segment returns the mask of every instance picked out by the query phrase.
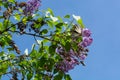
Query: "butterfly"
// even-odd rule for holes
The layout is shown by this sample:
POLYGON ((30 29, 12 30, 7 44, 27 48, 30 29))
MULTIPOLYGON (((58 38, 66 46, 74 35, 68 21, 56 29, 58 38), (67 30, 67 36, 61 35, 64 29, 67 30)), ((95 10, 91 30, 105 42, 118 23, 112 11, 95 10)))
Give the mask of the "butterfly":
POLYGON ((73 25, 73 28, 71 29, 71 33, 73 39, 74 37, 75 39, 81 36, 82 32, 82 28, 78 25, 77 24, 73 25))
POLYGON ((82 32, 82 31, 81 27, 76 24, 72 27, 75 27, 75 32, 79 34, 83 33, 82 32))

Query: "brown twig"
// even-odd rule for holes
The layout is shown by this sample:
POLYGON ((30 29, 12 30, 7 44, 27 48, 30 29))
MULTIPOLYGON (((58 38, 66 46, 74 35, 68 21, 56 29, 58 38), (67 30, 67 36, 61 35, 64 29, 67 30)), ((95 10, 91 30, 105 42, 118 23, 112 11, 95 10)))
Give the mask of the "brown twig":
MULTIPOLYGON (((29 35, 42 38, 50 41, 59 43, 61 42, 57 41, 51 39, 44 36, 39 35, 30 33, 25 32, 23 33, 22 34, 29 35)), ((8 30, 8 31, 17 33, 21 34, 22 33, 20 31, 16 31, 8 30)))

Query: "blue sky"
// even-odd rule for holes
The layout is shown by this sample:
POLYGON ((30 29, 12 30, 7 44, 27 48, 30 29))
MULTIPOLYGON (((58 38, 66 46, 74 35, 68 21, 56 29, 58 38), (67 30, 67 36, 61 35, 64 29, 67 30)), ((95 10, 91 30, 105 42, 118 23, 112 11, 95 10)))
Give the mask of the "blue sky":
POLYGON ((120 0, 43 0, 42 3, 41 9, 45 9, 49 7, 54 11, 56 15, 58 15, 62 16, 66 14, 74 14, 79 15, 81 16, 86 27, 87 27, 92 30, 92 35, 94 39, 94 40, 93 44, 89 47, 90 50, 89 55, 85 61, 86 65, 86 67, 78 66, 74 69, 69 72, 73 79, 74 80, 120 80, 120 51, 119 47, 120 43, 120 35, 119 37, 120 31, 120 0))
MULTIPOLYGON (((94 39, 93 44, 89 47, 90 51, 88 56, 86 60, 85 59, 86 67, 81 66, 77 66, 72 70, 69 72, 73 80, 120 80, 120 51, 119 47, 120 41, 120 35, 119 37, 120 31, 120 0, 42 0, 42 5, 40 9, 44 9, 51 8, 54 12, 56 16, 60 15, 61 16, 68 14, 73 15, 71 14, 79 15, 81 16, 86 27, 90 29, 92 32, 92 36, 94 39)), ((30 45, 32 45, 32 38, 24 38, 27 36, 23 36, 21 37, 17 36, 16 40, 15 41, 20 41, 24 43, 24 45, 18 42, 17 42, 19 47, 24 50, 23 47, 28 47, 28 43, 30 45)), ((29 50, 31 48, 30 46, 29 50)))

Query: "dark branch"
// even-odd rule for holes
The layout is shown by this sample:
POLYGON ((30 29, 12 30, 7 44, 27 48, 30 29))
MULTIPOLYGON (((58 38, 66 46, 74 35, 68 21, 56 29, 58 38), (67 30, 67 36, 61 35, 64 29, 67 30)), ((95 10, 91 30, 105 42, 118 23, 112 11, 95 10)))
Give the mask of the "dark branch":
MULTIPOLYGON (((47 38, 47 37, 35 34, 25 32, 23 33, 22 34, 33 36, 42 38, 50 41, 60 43, 60 42, 47 38)), ((22 33, 20 31, 16 31, 8 30, 8 31, 17 33, 21 34, 22 33)))

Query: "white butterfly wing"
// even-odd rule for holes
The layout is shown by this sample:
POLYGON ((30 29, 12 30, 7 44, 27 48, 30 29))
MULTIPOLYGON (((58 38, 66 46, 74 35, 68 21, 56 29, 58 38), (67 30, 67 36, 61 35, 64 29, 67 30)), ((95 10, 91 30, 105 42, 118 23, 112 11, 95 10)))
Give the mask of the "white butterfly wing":
POLYGON ((81 27, 77 25, 75 25, 75 31, 79 33, 80 35, 82 32, 81 27))

